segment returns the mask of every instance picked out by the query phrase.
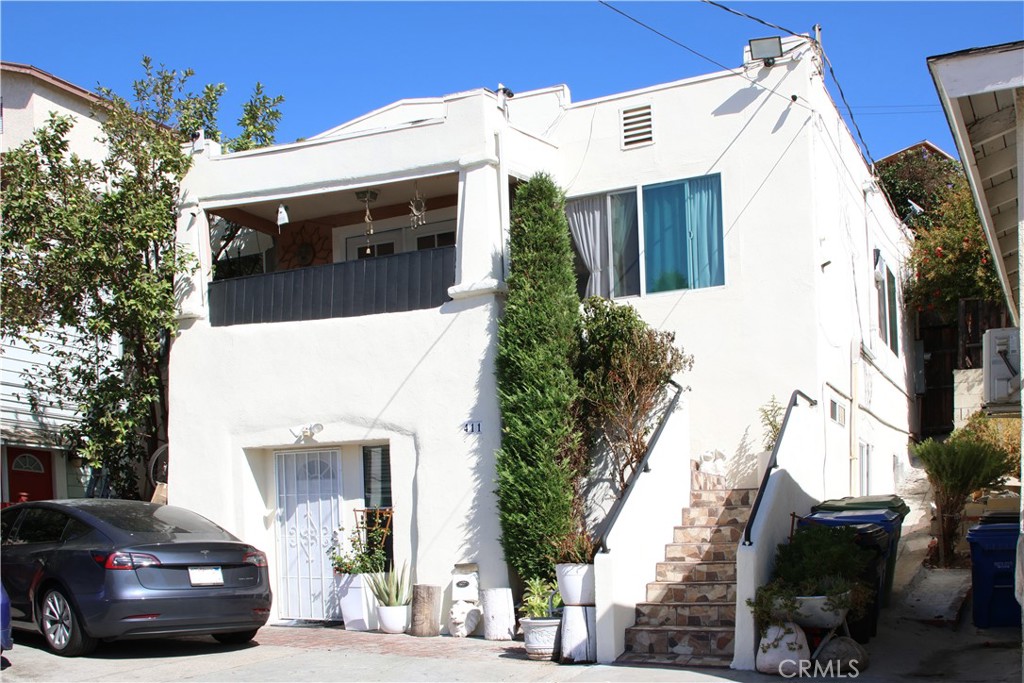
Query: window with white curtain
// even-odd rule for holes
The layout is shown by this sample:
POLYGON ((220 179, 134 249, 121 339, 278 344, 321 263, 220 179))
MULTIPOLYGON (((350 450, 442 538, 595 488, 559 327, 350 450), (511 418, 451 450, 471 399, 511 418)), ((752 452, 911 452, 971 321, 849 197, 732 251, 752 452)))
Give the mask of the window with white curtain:
POLYGON ((716 174, 707 176, 654 184, 568 201, 566 209, 579 260, 587 266, 590 276, 585 289, 588 296, 626 297, 661 292, 724 285, 724 242, 722 212, 721 176, 716 174))

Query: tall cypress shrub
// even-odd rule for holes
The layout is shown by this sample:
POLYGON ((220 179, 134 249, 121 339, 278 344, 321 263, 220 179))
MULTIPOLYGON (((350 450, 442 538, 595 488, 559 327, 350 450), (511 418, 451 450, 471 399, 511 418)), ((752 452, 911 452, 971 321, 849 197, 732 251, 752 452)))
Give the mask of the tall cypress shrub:
POLYGON ((564 209, 564 195, 549 176, 540 173, 518 188, 512 211, 509 239, 510 266, 505 311, 498 325, 497 382, 502 419, 502 445, 497 454, 498 496, 504 557, 521 579, 553 576, 552 544, 571 530, 573 503, 572 474, 564 456, 577 446, 578 437, 572 408, 579 392, 573 370, 578 323, 580 318, 568 224, 564 209))

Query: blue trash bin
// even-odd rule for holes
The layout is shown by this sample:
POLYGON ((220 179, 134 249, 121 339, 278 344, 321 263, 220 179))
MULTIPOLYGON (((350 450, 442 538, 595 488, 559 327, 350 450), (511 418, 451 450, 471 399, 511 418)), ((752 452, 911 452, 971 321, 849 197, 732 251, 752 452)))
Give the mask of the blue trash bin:
POLYGON ((976 627, 983 628, 1006 626, 1021 626, 1021 606, 1015 599, 1014 584, 1016 549, 1019 531, 1018 523, 991 524, 981 524, 973 527, 968 531, 967 538, 971 548, 973 603, 973 622, 976 627))

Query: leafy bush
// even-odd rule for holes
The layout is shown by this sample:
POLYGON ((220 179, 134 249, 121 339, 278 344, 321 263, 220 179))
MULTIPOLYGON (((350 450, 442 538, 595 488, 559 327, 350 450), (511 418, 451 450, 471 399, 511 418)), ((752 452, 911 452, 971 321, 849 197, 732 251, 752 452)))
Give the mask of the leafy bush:
POLYGON ((922 461, 933 490, 939 521, 939 561, 944 566, 950 566, 955 558, 954 549, 963 508, 970 494, 976 490, 997 485, 1011 470, 1011 460, 1006 452, 970 434, 958 434, 943 442, 928 439, 914 447, 914 453, 922 461))
POLYGON ((665 387, 675 374, 692 368, 693 359, 674 345, 674 334, 653 329, 629 305, 619 305, 605 299, 593 297, 584 302, 576 373, 581 389, 579 417, 586 444, 605 444, 613 460, 620 492, 644 455, 652 427, 651 417, 664 408, 669 400, 665 387))
POLYGON ((1020 474, 1021 469, 1021 417, 1004 417, 992 418, 979 411, 970 416, 964 427, 955 431, 950 438, 956 440, 965 438, 978 440, 988 443, 997 448, 1006 452, 1010 463, 1008 475, 1020 474))
POLYGON ((862 576, 875 557, 875 552, 858 544, 856 530, 849 526, 833 527, 817 524, 798 528, 788 543, 778 544, 772 581, 758 588, 754 600, 747 600, 763 637, 770 625, 792 620, 798 609, 797 596, 827 596, 826 609, 834 611, 849 608, 854 616, 859 616, 872 598, 874 588, 864 583, 862 576))
POLYGON ((379 573, 384 571, 387 563, 385 544, 389 531, 386 527, 367 527, 364 535, 358 528, 349 535, 349 550, 343 551, 341 547, 341 542, 336 532, 335 542, 327 551, 336 572, 343 574, 362 574, 379 573))

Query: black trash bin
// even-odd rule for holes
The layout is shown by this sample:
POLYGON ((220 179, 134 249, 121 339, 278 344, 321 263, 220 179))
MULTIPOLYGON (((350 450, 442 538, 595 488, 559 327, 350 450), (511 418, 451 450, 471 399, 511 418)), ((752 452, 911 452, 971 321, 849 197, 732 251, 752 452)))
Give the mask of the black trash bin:
POLYGON ((973 604, 973 622, 976 627, 983 628, 1006 626, 1021 626, 1021 607, 1015 597, 1014 585, 1016 550, 1019 533, 1019 524, 1015 522, 979 524, 968 531, 967 538, 971 548, 973 604))

